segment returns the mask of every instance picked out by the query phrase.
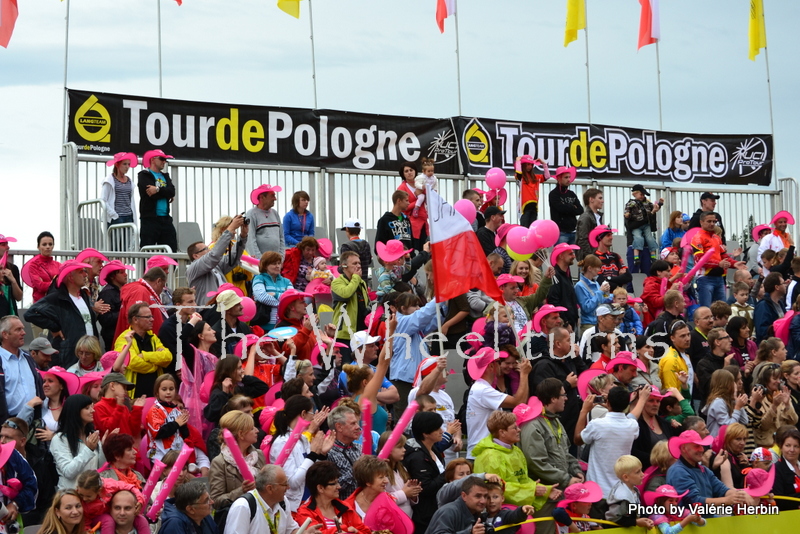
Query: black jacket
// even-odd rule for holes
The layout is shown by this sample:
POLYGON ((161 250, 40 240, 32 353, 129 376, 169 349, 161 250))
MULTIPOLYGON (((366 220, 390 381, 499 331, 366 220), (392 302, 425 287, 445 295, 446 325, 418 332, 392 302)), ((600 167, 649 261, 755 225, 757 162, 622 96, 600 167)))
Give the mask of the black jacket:
MULTIPOLYGON (((440 473, 428 450, 423 446, 419 444, 414 449, 406 445, 406 453, 403 463, 409 475, 409 479, 415 479, 420 482, 422 490, 418 497, 418 503, 412 506, 412 519, 414 523, 416 533, 424 533, 437 509, 437 501, 436 496, 439 490, 445 483, 444 473, 440 473)), ((434 448, 433 452, 444 465, 444 458, 442 453, 434 448)))
MULTIPOLYGON (((652 440, 649 427, 642 416, 638 418, 639 429, 639 434, 632 444, 632 450, 631 454, 640 460, 642 464, 642 469, 646 469, 651 466, 650 459, 650 454, 652 449, 655 444, 652 440)), ((667 440, 673 436, 677 435, 670 422, 661 417, 655 416, 662 430, 663 434, 667 440)))
MULTIPOLYGON (((386 244, 389 240, 399 239, 406 249, 411 249, 412 227, 409 219, 404 213, 399 216, 394 215, 391 211, 387 211, 377 222, 375 242, 372 247, 376 247, 378 242, 386 244)), ((376 255, 378 248, 374 248, 376 255)))
POLYGON ((577 329, 579 314, 579 307, 577 298, 573 284, 569 273, 562 271, 558 265, 554 266, 555 272, 555 278, 547 296, 547 303, 557 306, 561 306, 568 309, 559 313, 566 326, 570 324, 575 332, 577 329))
POLYGON ((109 283, 99 292, 98 298, 110 306, 110 310, 107 312, 98 316, 98 321, 101 328, 101 334, 105 347, 106 352, 114 349, 114 344, 115 340, 114 335, 121 307, 120 288, 113 284, 109 283))
POLYGON ((227 403, 234 394, 241 394, 254 399, 263 395, 269 390, 269 386, 257 377, 245 375, 240 386, 235 386, 233 394, 225 393, 221 388, 217 387, 211 390, 209 401, 203 410, 203 416, 210 422, 217 424, 221 416, 222 410, 227 403))
POLYGON ((662 345, 669 345, 669 337, 667 333, 668 326, 672 321, 677 319, 686 320, 684 316, 675 316, 664 310, 660 315, 649 324, 646 329, 644 335, 647 337, 649 345, 654 347, 654 358, 657 360, 663 356, 666 352, 662 345))
POLYGON ((694 369, 698 382, 695 386, 700 402, 701 407, 705 405, 709 394, 711 378, 712 374, 717 370, 723 369, 725 365, 724 358, 710 353, 698 362, 694 369))
MULTIPOLYGON (((177 331, 179 317, 180 313, 174 313, 167 318, 162 324, 158 333, 158 337, 161 341, 164 347, 168 349, 173 355, 173 360, 167 367, 165 371, 175 375, 175 367, 178 359, 177 344, 177 331)), ((194 351, 189 346, 189 336, 194 327, 189 322, 181 324, 181 332, 184 366, 193 369, 194 361, 194 351)))
MULTIPOLYGON (((7 420, 9 416, 15 416, 18 414, 9 414, 5 391, 6 393, 6 384, 5 373, 2 366, 2 362, 0 359, 0 420, 5 421, 7 420)), ((43 388, 42 387, 43 381, 34 361, 28 353, 20 349, 21 356, 23 357, 30 367, 34 379, 36 394, 39 398, 44 398, 43 388)))
POLYGON ((368 268, 372 266, 373 257, 370 245, 366 240, 360 239, 355 240, 348 240, 341 244, 339 253, 340 257, 345 251, 352 251, 358 253, 361 263, 362 273, 368 273, 368 268))
POLYGON ((569 374, 573 373, 577 376, 587 369, 583 360, 579 357, 572 358, 568 357, 561 359, 549 357, 544 357, 533 362, 534 366, 528 377, 529 383, 529 391, 535 392, 539 384, 546 378, 556 378, 562 382, 567 398, 564 410, 559 416, 572 444, 575 429, 583 402, 577 389, 572 387, 566 379, 569 374))
MULTIPOLYGON (((237 320, 236 330, 235 334, 226 324, 226 336, 225 340, 226 354, 232 355, 236 346, 241 340, 240 335, 247 335, 252 333, 251 328, 245 323, 240 320, 237 320)), ((210 352, 219 358, 222 352, 222 322, 225 318, 222 318, 212 327, 216 334, 217 340, 210 348, 210 352)))
MULTIPOLYGON (((796 492, 794 488, 795 475, 784 459, 780 459, 775 465, 775 478, 772 493, 777 496, 784 496, 800 498, 800 493, 796 492)), ((776 499, 776 503, 781 511, 788 510, 797 510, 797 503, 784 500, 776 499)))
MULTIPOLYGON (((158 193, 148 197, 146 190, 148 185, 156 186, 156 182, 155 177, 147 168, 138 173, 137 185, 140 198, 139 209, 141 218, 150 217, 156 217, 156 200, 163 199, 169 200, 175 197, 175 188, 168 173, 162 173, 166 181, 167 185, 161 188, 158 193)), ((169 213, 169 202, 167 208, 169 213)))
POLYGON ((577 218, 585 211, 574 191, 568 188, 564 189, 560 186, 556 186, 549 194, 549 203, 551 215, 551 219, 558 225, 560 232, 569 233, 576 231, 577 223, 577 218))
POLYGON ((483 252, 487 256, 493 252, 497 247, 495 243, 496 233, 485 226, 483 226, 477 230, 476 234, 481 245, 483 252))
MULTIPOLYGON (((0 288, 0 317, 8 315, 18 315, 17 301, 13 297, 11 293, 11 283, 7 282, 3 279, 1 284, 5 286, 8 296, 7 298, 0 288)), ((7 267, 12 273, 13 278, 16 280, 18 286, 21 288, 22 284, 18 267, 12 263, 8 262, 7 267)))
MULTIPOLYGON (((25 314, 25 320, 39 327, 50 331, 49 338, 53 347, 60 352, 52 357, 52 366, 61 366, 67 369, 78 361, 75 352, 75 346, 80 338, 86 334, 86 328, 83 318, 71 298, 65 284, 54 292, 47 295, 34 304, 25 314), (65 338, 53 338, 52 332, 61 332, 65 338)), ((89 297, 82 291, 80 294, 89 310, 94 337, 98 337, 97 319, 89 297)))

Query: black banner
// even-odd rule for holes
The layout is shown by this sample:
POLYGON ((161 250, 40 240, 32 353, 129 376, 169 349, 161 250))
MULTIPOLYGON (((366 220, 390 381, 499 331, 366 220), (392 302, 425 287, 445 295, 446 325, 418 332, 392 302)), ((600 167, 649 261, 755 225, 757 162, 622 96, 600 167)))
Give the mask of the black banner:
POLYGON ((69 90, 68 141, 75 142, 81 152, 111 155, 118 152, 133 152, 140 156, 147 150, 159 148, 179 159, 240 162, 274 165, 288 165, 398 172, 403 161, 416 161, 423 157, 434 159, 437 172, 444 174, 459 174, 456 139, 449 119, 433 119, 352 113, 339 111, 206 103, 69 90))
POLYGON ((470 174, 482 174, 492 167, 501 167, 511 175, 516 157, 527 154, 546 161, 550 167, 575 165, 578 175, 598 179, 617 178, 640 181, 741 185, 770 185, 773 161, 773 140, 771 135, 716 135, 676 133, 598 125, 530 123, 479 118, 456 117, 453 121, 457 132, 463 169, 470 174))
POLYGON ((664 182, 747 185, 770 185, 773 161, 773 140, 771 135, 724 135, 686 134, 597 125, 529 123, 494 119, 459 117, 439 119, 375 115, 337 111, 195 102, 69 90, 68 141, 75 142, 81 152, 110 155, 127 150, 139 154, 156 147, 179 159, 234 162, 396 172, 404 161, 417 161, 424 156, 434 160, 438 174, 484 174, 490 167, 500 167, 512 174, 515 157, 527 154, 546 160, 551 167, 576 165, 580 176, 664 182))

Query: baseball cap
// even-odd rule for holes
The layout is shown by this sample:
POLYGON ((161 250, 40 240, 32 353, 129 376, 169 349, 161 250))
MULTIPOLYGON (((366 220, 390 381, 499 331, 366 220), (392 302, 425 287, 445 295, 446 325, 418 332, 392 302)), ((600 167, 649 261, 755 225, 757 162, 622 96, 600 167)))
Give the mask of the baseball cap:
POLYGON ((350 342, 350 348, 354 351, 366 345, 372 344, 378 342, 381 338, 378 336, 370 336, 367 331, 358 331, 352 335, 350 342))
POLYGON ((343 229, 350 228, 362 228, 362 225, 358 218, 350 218, 346 220, 344 224, 343 229))
POLYGON ((505 211, 500 209, 499 207, 495 206, 490 206, 490 207, 486 209, 484 215, 487 219, 492 216, 499 214, 504 214, 507 212, 505 211))
POLYGON ((45 337, 37 337, 31 342, 29 346, 29 350, 34 350, 42 352, 45 354, 50 355, 58 353, 59 351, 53 348, 49 340, 45 337))
POLYGON ((111 383, 116 382, 121 384, 128 389, 133 389, 136 385, 125 379, 123 373, 113 372, 106 375, 103 379, 101 383, 101 388, 102 388, 111 383))
POLYGON ((714 199, 716 200, 720 198, 720 196, 715 194, 711 192, 705 192, 701 195, 700 199, 703 200, 710 199, 714 199))
POLYGON ((688 214, 684 213, 682 213, 681 218, 682 221, 684 222, 688 222, 692 219, 691 218, 688 214))
POLYGON ((625 313, 623 309, 619 306, 615 304, 600 304, 596 310, 596 314, 598 317, 610 314, 610 315, 617 316, 621 315, 625 313))

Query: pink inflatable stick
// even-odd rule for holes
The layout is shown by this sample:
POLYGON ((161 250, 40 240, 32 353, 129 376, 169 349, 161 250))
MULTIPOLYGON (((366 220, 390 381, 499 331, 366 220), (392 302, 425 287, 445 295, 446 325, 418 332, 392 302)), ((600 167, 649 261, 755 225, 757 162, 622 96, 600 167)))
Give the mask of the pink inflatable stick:
POLYGON ((371 455, 373 450, 372 441, 372 421, 371 400, 362 397, 361 402, 362 424, 362 453, 365 454, 371 455))
POLYGON ((228 429, 223 429, 223 435, 224 439, 232 454, 233 458, 242 474, 244 480, 253 482, 254 478, 241 452, 241 450, 236 439, 228 429))
POLYGON ((152 469, 142 492, 146 503, 150 501, 151 496, 155 486, 166 466, 167 465, 159 460, 155 460, 152 469))
POLYGON ((292 431, 284 446, 276 459, 275 464, 282 467, 292 450, 299 440, 304 430, 309 426, 310 422, 302 418, 300 418, 297 425, 292 431))
POLYGON ((416 401, 412 401, 402 415, 398 421, 389 438, 379 453, 377 458, 387 460, 390 454, 403 432, 408 426, 416 412, 418 408, 418 404, 416 401))
POLYGON ((151 522, 155 523, 165 503, 190 455, 193 453, 194 449, 184 444, 178 457, 169 474, 165 480, 160 491, 156 497, 147 515, 151 522))
POLYGON ((684 285, 689 283, 697 272, 708 262, 711 256, 715 251, 715 247, 712 247, 698 260, 693 268, 687 274, 681 281, 684 285))

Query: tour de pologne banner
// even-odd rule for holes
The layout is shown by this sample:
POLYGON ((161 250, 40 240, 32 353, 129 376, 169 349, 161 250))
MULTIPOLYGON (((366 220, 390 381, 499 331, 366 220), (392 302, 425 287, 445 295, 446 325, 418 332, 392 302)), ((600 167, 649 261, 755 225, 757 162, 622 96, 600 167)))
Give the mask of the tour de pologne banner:
POLYGON ((773 140, 771 135, 722 135, 688 134, 598 125, 537 123, 469 117, 438 119, 355 113, 323 109, 307 109, 198 102, 113 94, 69 89, 68 141, 75 142, 80 152, 109 156, 120 151, 140 154, 157 147, 179 159, 315 167, 345 170, 365 170, 396 173, 404 161, 434 160, 437 174, 483 174, 491 167, 502 167, 511 176, 516 157, 525 154, 545 160, 551 167, 576 165, 579 177, 661 182, 743 185, 770 185, 773 161, 773 140))

